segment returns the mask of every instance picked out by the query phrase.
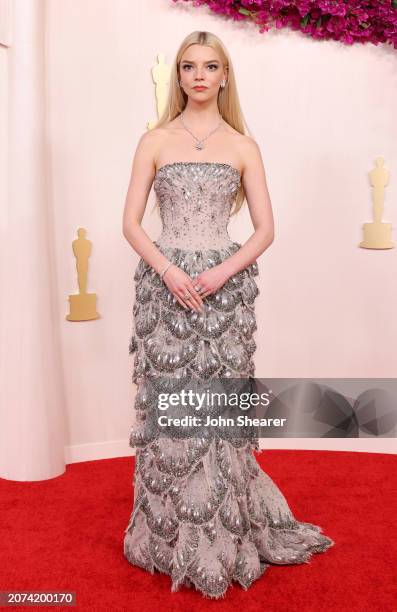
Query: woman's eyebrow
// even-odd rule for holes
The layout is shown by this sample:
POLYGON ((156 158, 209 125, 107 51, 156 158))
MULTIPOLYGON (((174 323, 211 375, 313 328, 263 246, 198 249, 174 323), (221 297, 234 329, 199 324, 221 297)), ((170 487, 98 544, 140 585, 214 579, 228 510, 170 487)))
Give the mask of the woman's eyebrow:
MULTIPOLYGON (((193 61, 187 60, 183 60, 182 63, 188 63, 195 64, 195 62, 193 61)), ((209 60, 203 63, 209 63, 218 62, 218 60, 214 59, 216 60, 209 60)))

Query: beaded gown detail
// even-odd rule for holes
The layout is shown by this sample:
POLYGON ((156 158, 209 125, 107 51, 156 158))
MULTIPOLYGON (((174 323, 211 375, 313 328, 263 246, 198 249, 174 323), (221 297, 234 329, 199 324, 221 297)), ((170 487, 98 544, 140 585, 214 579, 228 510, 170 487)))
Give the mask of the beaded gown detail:
MULTIPOLYGON (((133 309, 133 329, 128 352, 135 355, 132 381, 138 385, 135 401, 136 424, 131 427, 129 445, 136 449, 133 510, 124 536, 124 555, 129 562, 152 573, 157 570, 171 577, 171 591, 177 591, 183 585, 195 588, 208 598, 222 598, 234 580, 246 589, 272 565, 308 563, 313 553, 324 552, 335 543, 322 533, 321 527, 295 519, 283 494, 271 478, 260 468, 253 451, 259 449, 258 441, 251 439, 166 438, 148 435, 144 426, 150 405, 148 381, 155 381, 157 377, 190 377, 206 381, 219 377, 230 378, 255 377, 254 357, 256 345, 253 335, 256 330, 255 301, 259 293, 255 278, 259 273, 256 261, 233 276, 214 294, 203 299, 204 313, 185 310, 171 293, 156 271, 141 258, 134 272, 135 298, 133 309)), ((231 210, 241 179, 239 171, 230 165, 216 162, 174 162, 158 168, 153 184, 160 208, 163 232, 154 243, 165 256, 194 278, 202 271, 217 265, 235 253, 242 245, 230 239, 227 230, 231 210)))

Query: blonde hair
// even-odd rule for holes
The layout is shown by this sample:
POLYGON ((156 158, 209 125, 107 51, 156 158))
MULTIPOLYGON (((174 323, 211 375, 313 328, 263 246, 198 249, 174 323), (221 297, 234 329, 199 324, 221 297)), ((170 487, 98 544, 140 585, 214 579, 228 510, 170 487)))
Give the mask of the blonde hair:
MULTIPOLYGON (((179 67, 182 56, 188 47, 193 44, 198 44, 212 47, 219 55, 223 63, 223 67, 227 67, 227 76, 225 88, 219 88, 218 99, 218 110, 223 119, 232 127, 237 131, 245 135, 250 133, 245 131, 243 115, 240 105, 233 68, 230 57, 225 47, 222 42, 215 34, 204 31, 195 31, 188 35, 182 42, 177 52, 171 71, 170 84, 166 106, 164 111, 153 128, 158 128, 171 121, 181 114, 185 107, 188 99, 187 95, 179 85, 180 74, 179 67)), ((234 208, 232 214, 236 214, 242 206, 245 200, 245 192, 242 183, 241 183, 236 195, 234 208)))

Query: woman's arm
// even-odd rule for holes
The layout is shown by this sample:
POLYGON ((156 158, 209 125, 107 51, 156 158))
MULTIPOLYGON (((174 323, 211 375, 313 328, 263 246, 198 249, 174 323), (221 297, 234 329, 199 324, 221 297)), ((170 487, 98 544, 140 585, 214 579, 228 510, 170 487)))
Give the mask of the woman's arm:
POLYGON ((134 157, 129 185, 126 198, 122 222, 122 230, 123 234, 134 250, 159 274, 168 268, 162 278, 164 282, 180 304, 187 310, 187 303, 183 296, 188 293, 190 294, 189 306, 197 312, 202 309, 202 299, 196 290, 190 277, 174 263, 168 267, 169 261, 153 243, 151 239, 141 226, 150 191, 155 175, 155 158, 157 149, 159 145, 159 135, 153 130, 143 134, 138 144, 134 157))
POLYGON ((122 222, 122 230, 123 234, 132 247, 156 272, 161 273, 169 261, 153 243, 151 239, 141 226, 148 198, 153 182, 156 170, 154 160, 155 151, 158 140, 158 135, 149 131, 141 136, 137 146, 133 161, 130 180, 126 198, 122 222))
POLYGON ((240 271, 256 260, 270 245, 274 239, 274 223, 271 203, 266 181, 265 171, 260 150, 257 144, 252 138, 245 136, 242 148, 242 156, 245 161, 242 179, 250 214, 255 231, 238 251, 220 264, 230 276, 240 271))

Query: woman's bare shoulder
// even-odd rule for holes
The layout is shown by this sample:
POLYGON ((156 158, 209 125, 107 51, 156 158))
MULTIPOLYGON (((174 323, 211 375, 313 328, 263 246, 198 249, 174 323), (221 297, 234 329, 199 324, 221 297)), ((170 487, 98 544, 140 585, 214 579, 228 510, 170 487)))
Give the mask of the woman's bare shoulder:
POLYGON ((139 142, 141 142, 145 144, 148 143, 154 143, 164 138, 167 133, 167 132, 162 126, 157 128, 157 127, 149 129, 143 133, 142 134, 139 140, 139 142))
POLYGON ((256 141, 250 136, 246 134, 244 134, 240 132, 234 128, 229 124, 225 122, 225 126, 227 131, 229 135, 234 137, 239 145, 244 145, 248 147, 250 146, 254 146, 256 145, 256 141))
POLYGON ((161 125, 161 126, 153 128, 151 131, 156 133, 156 134, 160 136, 164 136, 169 135, 169 133, 178 128, 180 129, 181 127, 180 120, 179 122, 179 117, 177 117, 172 120, 166 122, 161 125))
POLYGON ((153 146, 155 150, 162 146, 176 128, 176 124, 172 121, 159 127, 155 127, 151 129, 146 131, 141 137, 140 142, 141 143, 150 147, 153 146))
POLYGON ((164 144, 165 140, 169 135, 169 131, 165 129, 162 126, 158 128, 154 128, 150 129, 143 133, 139 139, 136 150, 138 154, 142 154, 144 157, 152 159, 154 164, 158 152, 164 144))
POLYGON ((240 144, 247 147, 248 148, 257 146, 255 139, 250 136, 246 134, 243 134, 239 132, 235 132, 240 144))
POLYGON ((259 146, 254 138, 246 134, 240 134, 238 142, 240 152, 245 156, 254 154, 259 152, 259 146))
POLYGON ((258 170, 263 167, 263 162, 261 150, 258 144, 254 138, 248 135, 242 135, 240 144, 239 149, 242 160, 243 172, 247 169, 247 165, 258 170))

